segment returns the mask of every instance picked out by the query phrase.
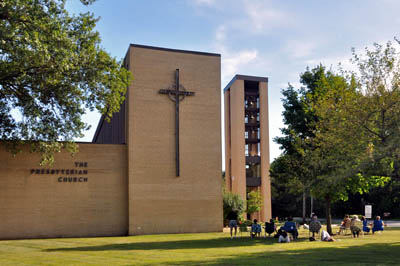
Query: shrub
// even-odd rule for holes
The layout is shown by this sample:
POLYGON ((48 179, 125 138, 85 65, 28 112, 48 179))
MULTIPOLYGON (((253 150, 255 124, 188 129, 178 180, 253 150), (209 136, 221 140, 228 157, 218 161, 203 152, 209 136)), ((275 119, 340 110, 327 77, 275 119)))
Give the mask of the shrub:
POLYGON ((223 191, 223 209, 224 221, 225 221, 227 216, 231 211, 235 211, 237 212, 239 217, 245 212, 246 208, 246 204, 244 200, 237 194, 225 191, 224 193, 223 191))

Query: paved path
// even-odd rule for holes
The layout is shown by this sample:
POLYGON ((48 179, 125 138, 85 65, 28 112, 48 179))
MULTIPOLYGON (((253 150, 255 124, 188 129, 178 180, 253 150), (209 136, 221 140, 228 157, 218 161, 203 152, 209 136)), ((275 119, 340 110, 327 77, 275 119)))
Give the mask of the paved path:
MULTIPOLYGON (((393 227, 400 227, 400 220, 387 220, 383 219, 384 223, 388 225, 386 226, 393 227)), ((339 225, 341 221, 342 220, 337 220, 335 219, 331 222, 334 224, 335 224, 339 225)), ((372 222, 374 220, 372 219, 368 219, 368 222, 372 222)))
POLYGON ((400 221, 398 220, 391 220, 385 221, 384 219, 384 222, 388 225, 386 226, 393 227, 400 227, 400 221))
MULTIPOLYGON (((400 227, 400 220, 387 220, 383 219, 384 223, 388 225, 386 226, 393 227, 400 227)), ((338 226, 343 221, 340 219, 332 219, 332 225, 334 226, 338 226)), ((324 219, 320 219, 320 221, 324 224, 326 224, 326 220, 324 219)), ((300 217, 296 217, 296 221, 298 222, 302 220, 301 219, 300 217)), ((368 219, 369 222, 371 222, 374 220, 372 219, 368 219)))

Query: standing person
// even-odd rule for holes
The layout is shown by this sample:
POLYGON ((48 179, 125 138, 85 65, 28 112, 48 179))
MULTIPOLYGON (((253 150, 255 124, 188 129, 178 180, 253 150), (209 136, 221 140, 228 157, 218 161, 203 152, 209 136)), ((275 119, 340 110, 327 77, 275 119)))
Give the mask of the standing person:
POLYGON ((238 214, 236 210, 232 210, 228 213, 227 218, 229 221, 230 232, 231 238, 235 237, 236 239, 237 231, 237 226, 238 214), (233 235, 233 228, 234 230, 234 236, 233 235))
POLYGON ((363 227, 363 231, 367 233, 371 232, 370 231, 370 228, 368 226, 368 222, 365 216, 362 216, 363 227))

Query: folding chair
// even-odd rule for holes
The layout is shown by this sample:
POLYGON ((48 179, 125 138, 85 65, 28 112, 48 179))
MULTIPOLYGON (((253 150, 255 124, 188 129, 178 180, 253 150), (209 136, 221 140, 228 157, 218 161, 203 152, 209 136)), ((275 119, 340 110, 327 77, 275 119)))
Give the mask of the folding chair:
POLYGON ((247 225, 243 223, 241 224, 239 224, 239 232, 241 237, 242 235, 243 232, 247 233, 248 231, 247 225))
POLYGON ((345 236, 348 230, 349 231, 351 232, 350 228, 351 224, 351 220, 349 219, 348 219, 343 226, 341 226, 338 232, 338 234, 343 233, 345 236))
POLYGON ((276 232, 276 228, 274 223, 266 222, 265 223, 265 228, 264 226, 265 233, 264 237, 266 237, 266 234, 269 234, 269 237, 272 233, 276 232))
POLYGON ((310 238, 311 233, 319 235, 318 234, 320 233, 321 227, 322 227, 320 222, 316 221, 311 221, 309 225, 309 236, 310 238))

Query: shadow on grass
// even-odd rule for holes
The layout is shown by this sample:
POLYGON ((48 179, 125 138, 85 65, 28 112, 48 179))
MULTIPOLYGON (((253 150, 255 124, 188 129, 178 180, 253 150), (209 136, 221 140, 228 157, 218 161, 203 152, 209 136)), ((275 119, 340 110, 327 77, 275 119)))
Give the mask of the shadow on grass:
MULTIPOLYGON (((242 238, 238 239, 220 238, 214 238, 210 239, 154 242, 145 242, 114 244, 66 248, 58 248, 42 250, 45 252, 97 251, 162 250, 208 249, 211 248, 221 248, 221 254, 216 258, 207 258, 207 251, 203 261, 186 259, 177 261, 174 259, 163 261, 163 265, 256 265, 350 265, 354 266, 359 265, 400 265, 400 242, 390 243, 379 243, 355 245, 349 247, 337 246, 335 242, 323 243, 323 246, 313 247, 305 249, 296 249, 295 243, 285 244, 277 244, 275 239, 271 238, 263 239, 258 239, 242 238), (257 252, 251 253, 245 252, 241 252, 240 247, 267 246, 272 244, 283 245, 279 250, 266 248, 265 252, 257 252), (231 248, 238 247, 237 254, 223 255, 223 248, 231 248)), ((307 239, 300 239, 296 241, 301 242, 308 241, 307 239)))
MULTIPOLYGON (((186 249, 197 249, 220 248, 238 247, 249 246, 253 246, 259 244, 270 245, 276 243, 278 239, 270 238, 265 238, 252 239, 248 237, 243 238, 238 238, 234 239, 226 238, 218 238, 194 240, 167 241, 157 242, 139 242, 116 244, 89 246, 69 248, 62 248, 48 249, 42 250, 46 252, 63 251, 98 251, 121 250, 163 250, 186 249)), ((302 242, 308 239, 298 239, 297 242, 302 242)))
MULTIPOLYGON (((201 265, 349 265, 353 266, 362 265, 400 265, 400 242, 394 243, 367 244, 363 245, 347 247, 348 248, 338 247, 334 247, 334 242, 330 242, 328 247, 321 247, 305 249, 295 249, 261 252, 249 254, 240 254, 223 258, 201 261, 201 265)), ((170 262, 164 262, 168 265, 199 265, 199 261, 188 261, 170 262)))

